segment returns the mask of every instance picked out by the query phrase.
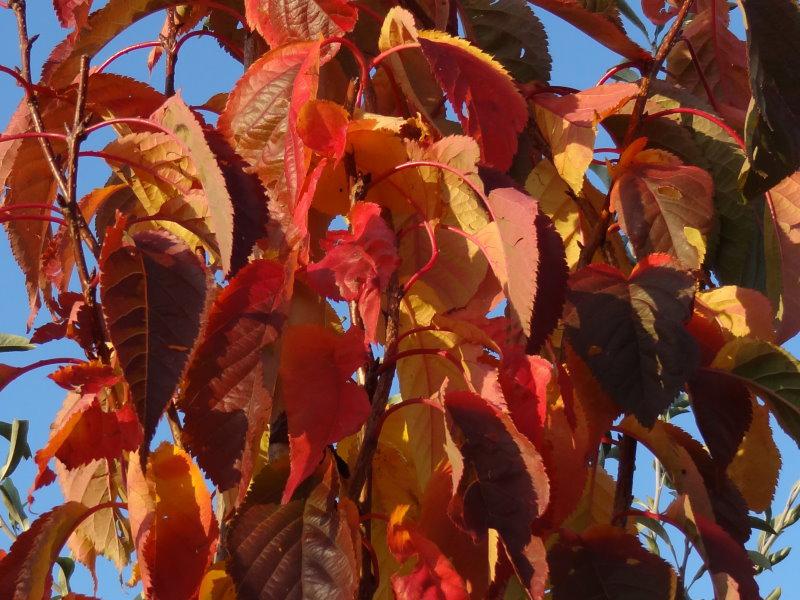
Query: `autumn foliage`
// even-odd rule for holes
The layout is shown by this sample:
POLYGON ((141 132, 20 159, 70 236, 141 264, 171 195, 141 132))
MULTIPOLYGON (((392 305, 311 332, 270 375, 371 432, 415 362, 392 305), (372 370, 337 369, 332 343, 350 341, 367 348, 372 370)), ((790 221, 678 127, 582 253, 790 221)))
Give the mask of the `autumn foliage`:
POLYGON ((786 557, 747 545, 755 528, 774 533, 800 514, 776 522, 771 511, 781 465, 773 424, 800 444, 800 363, 781 346, 800 331, 800 15, 796 0, 742 0, 734 11, 722 0, 641 0, 641 5, 577 0, 197 0, 111 0, 95 11, 90 0, 54 0, 55 14, 69 33, 34 76, 25 1, 0 2, 18 23, 20 67, 0 67, 25 94, 0 140, 0 213, 15 260, 25 277, 27 296, 31 337, 0 336, 0 351, 19 352, 67 338, 82 358, 48 359, 22 366, 0 365, 0 388, 42 366, 67 395, 44 448, 27 448, 24 422, 1 425, 12 446, 0 477, 16 540, 0 559, 0 599, 87 598, 55 587, 54 564, 68 555, 92 571, 104 555, 152 600, 425 599, 675 600, 688 597, 692 573, 664 545, 684 538, 718 600, 761 599, 756 574, 786 557), (578 91, 551 83, 548 37, 532 6, 555 14, 622 57, 594 87, 578 91), (211 37, 245 69, 232 90, 189 107, 175 84, 183 44, 199 35, 211 37), (114 72, 117 57, 148 48, 150 66, 165 62, 164 92, 114 72), (132 24, 156 12, 166 17, 158 38, 106 57, 105 46, 132 24), (78 198, 77 185, 86 156, 104 159, 111 173, 106 185, 78 198), (656 498, 634 504, 633 473, 656 458, 656 498), (58 485, 65 501, 30 522, 23 516, 43 486, 58 485), (34 485, 18 494, 8 478, 24 457, 38 468, 34 485), (105 127, 117 135, 101 152, 82 149, 83 141, 105 127), (647 50, 626 33, 621 15, 654 39, 647 50), (731 33, 732 20, 744 17, 746 42, 731 33), (614 142, 598 148, 602 127, 614 142))

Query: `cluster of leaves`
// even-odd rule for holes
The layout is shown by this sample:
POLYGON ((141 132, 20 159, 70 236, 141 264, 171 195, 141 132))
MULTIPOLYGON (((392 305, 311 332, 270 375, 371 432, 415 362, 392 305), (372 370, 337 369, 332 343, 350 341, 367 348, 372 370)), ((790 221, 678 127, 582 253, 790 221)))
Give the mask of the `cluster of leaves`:
MULTIPOLYGON (((525 0, 422 0, 403 2, 328 0, 112 0, 90 15, 91 0, 55 0, 58 18, 73 31, 51 52, 39 81, 32 83, 24 1, 9 0, 19 24, 22 66, 2 71, 16 78, 26 95, 0 140, 1 218, 27 285, 31 325, 44 306, 53 320, 35 329, 31 342, 71 339, 86 355, 49 374, 68 393, 45 446, 32 454, 39 471, 28 495, 57 481, 66 501, 29 524, 15 487, 0 486, 20 533, 0 562, 0 598, 41 599, 53 591, 53 566, 64 546, 91 571, 101 554, 123 569, 133 559, 147 599, 350 598, 683 598, 686 568, 657 556, 663 523, 676 527, 701 558, 717 598, 758 599, 756 569, 778 563, 765 536, 751 555, 744 548, 754 526, 774 537, 797 518, 792 502, 777 521, 769 513, 781 465, 769 417, 800 443, 800 364, 780 346, 800 331, 800 101, 794 79, 800 70, 800 11, 794 0, 742 0, 748 42, 731 34, 729 8, 724 0, 642 0, 642 10, 658 29, 652 56, 626 34, 616 2, 533 0, 626 59, 594 87, 578 91, 552 85, 545 29, 525 0), (175 90, 175 64, 186 39, 211 35, 246 68, 232 91, 191 108, 175 90), (672 492, 668 507, 632 508, 630 490, 638 441, 656 457, 660 479, 672 492), (160 10, 167 14, 159 40, 127 49, 95 68, 90 60, 126 27, 160 10), (110 71, 116 56, 145 47, 167 66, 165 93, 110 71), (105 186, 77 199, 78 158, 87 154, 105 159, 113 172, 105 186), (101 152, 81 152, 84 137, 110 126, 118 136, 101 152), (691 412, 702 443, 664 416, 679 409, 691 412), (600 125, 615 139, 614 160, 595 160, 600 125), (175 443, 153 443, 161 420, 169 421, 175 443), (616 482, 603 467, 609 454, 620 461, 616 482)), ((0 431, 13 444, 4 476, 30 453, 21 424, 0 431)), ((0 385, 48 363, 1 367, 0 385)), ((7 339, 5 349, 26 349, 26 340, 7 339)))

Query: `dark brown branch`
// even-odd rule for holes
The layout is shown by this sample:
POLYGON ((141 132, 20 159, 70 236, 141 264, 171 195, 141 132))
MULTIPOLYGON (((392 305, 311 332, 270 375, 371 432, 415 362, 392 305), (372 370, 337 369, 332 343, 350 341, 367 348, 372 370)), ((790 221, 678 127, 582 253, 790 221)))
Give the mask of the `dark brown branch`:
POLYGON ((175 8, 167 9, 166 25, 167 34, 162 38, 162 44, 165 54, 165 96, 170 97, 175 95, 175 83, 177 58, 176 43, 177 30, 175 8))
MULTIPOLYGON (((628 123, 628 127, 621 148, 625 148, 634 140, 640 129, 650 91, 651 82, 656 79, 664 61, 679 38, 685 20, 694 0, 685 0, 680 9, 670 29, 663 39, 646 75, 642 78, 639 91, 628 123)), ((582 268, 591 263, 593 257, 597 250, 604 245, 611 218, 610 203, 610 192, 606 197, 599 219, 588 241, 582 249, 577 268, 582 268)))
MULTIPOLYGON (((32 42, 28 34, 26 6, 26 0, 12 0, 8 5, 14 12, 16 17, 21 61, 20 76, 26 83, 26 101, 35 131, 41 135, 46 133, 37 96, 35 92, 36 86, 32 84, 31 56, 32 42)), ((47 163, 58 187, 57 201, 63 209, 67 209, 69 193, 69 186, 58 162, 50 140, 42 136, 39 141, 47 163)), ((85 221, 81 212, 77 211, 75 218, 80 236, 89 246, 93 254, 99 257, 99 245, 85 221)))
MULTIPOLYGON (((637 445, 637 441, 632 437, 627 435, 623 435, 618 447, 619 457, 619 463, 615 493, 613 514, 618 515, 624 515, 630 507, 633 500, 633 483, 635 468, 637 445)), ((622 522, 617 524, 624 527, 625 516, 619 516, 622 522)))

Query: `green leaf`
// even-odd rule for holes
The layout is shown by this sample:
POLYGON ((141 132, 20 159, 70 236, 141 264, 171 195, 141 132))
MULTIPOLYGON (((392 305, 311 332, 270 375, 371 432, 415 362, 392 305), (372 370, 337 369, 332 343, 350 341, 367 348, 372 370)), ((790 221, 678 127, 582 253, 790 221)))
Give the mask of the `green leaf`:
POLYGON ((523 83, 535 80, 546 82, 550 79, 551 63, 546 32, 541 22, 524 0, 460 0, 466 16, 465 28, 473 43, 493 57, 505 67, 517 81, 523 83))
POLYGON ((635 11, 631 7, 626 0, 615 0, 620 13, 625 17, 645 35, 645 37, 649 39, 649 34, 646 26, 635 11))
POLYGON ((772 564, 767 556, 759 552, 752 550, 748 550, 747 552, 755 566, 763 570, 772 570, 772 564))
POLYGON ((718 353, 712 364, 712 368, 722 372, 730 373, 745 383, 751 391, 766 401, 769 407, 786 433, 800 446, 800 362, 783 349, 768 342, 746 338, 738 338, 725 345, 718 353))
POLYGON ((5 506, 10 520, 14 526, 25 531, 29 526, 29 521, 25 513, 23 505, 18 491, 11 479, 5 479, 0 485, 0 498, 5 506))
POLYGON ((768 533, 773 535, 776 533, 774 529, 771 524, 767 521, 751 515, 748 517, 751 528, 757 529, 768 533))
POLYGON ((36 346, 30 343, 26 337, 10 334, 0 333, 0 353, 4 352, 25 351, 34 349, 36 346))
POLYGON ((15 470, 23 458, 30 458, 31 452, 27 442, 27 436, 29 423, 25 420, 15 420, 11 423, 9 432, 0 431, 1 434, 8 439, 10 443, 6 459, 4 466, 0 470, 0 481, 11 475, 15 470))

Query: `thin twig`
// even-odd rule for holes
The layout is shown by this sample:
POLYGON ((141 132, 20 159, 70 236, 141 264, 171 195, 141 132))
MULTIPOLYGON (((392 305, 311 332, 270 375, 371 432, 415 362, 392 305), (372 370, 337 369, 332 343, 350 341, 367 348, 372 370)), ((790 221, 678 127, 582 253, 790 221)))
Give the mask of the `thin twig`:
MULTIPOLYGON (((677 41, 690 8, 694 0, 685 0, 680 9, 671 28, 665 36, 651 64, 649 72, 642 78, 639 91, 628 123, 628 127, 621 148, 627 147, 635 138, 641 126, 652 82, 656 77, 664 61, 677 41)), ((610 202, 610 192, 606 197, 600 218, 588 241, 582 249, 578 263, 578 268, 582 268, 591 263, 596 251, 604 245, 609 224, 611 219, 610 202)))

